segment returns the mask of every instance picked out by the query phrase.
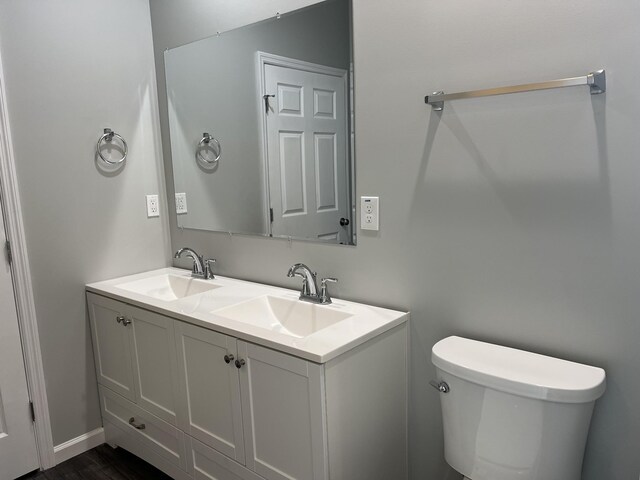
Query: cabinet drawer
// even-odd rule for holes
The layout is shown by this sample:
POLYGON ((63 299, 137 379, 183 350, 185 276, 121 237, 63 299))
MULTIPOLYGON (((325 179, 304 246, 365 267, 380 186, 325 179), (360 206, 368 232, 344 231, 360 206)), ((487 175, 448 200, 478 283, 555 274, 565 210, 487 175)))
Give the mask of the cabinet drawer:
POLYGON ((128 431, 124 431, 117 427, 112 425, 109 421, 103 421, 104 427, 105 439, 109 444, 126 450, 149 463, 165 473, 174 480, 193 480, 193 477, 176 465, 170 463, 149 449, 142 446, 139 440, 139 436, 128 431))
POLYGON ((263 478, 247 469, 238 463, 224 455, 196 440, 187 436, 188 462, 188 470, 193 476, 194 480, 264 480, 263 478))
POLYGON ((186 471, 186 450, 184 433, 153 415, 147 412, 121 396, 100 385, 99 388, 102 413, 104 420, 127 432, 139 441, 141 446, 153 452, 171 464, 177 466, 186 471))

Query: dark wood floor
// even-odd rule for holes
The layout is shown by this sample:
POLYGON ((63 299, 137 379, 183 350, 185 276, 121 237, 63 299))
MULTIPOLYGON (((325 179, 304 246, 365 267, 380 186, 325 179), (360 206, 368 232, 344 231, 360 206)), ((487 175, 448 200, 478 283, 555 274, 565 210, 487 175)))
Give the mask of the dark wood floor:
POLYGON ((168 476, 137 457, 122 449, 113 449, 105 444, 86 452, 44 472, 35 472, 19 478, 19 480, 171 480, 168 476))

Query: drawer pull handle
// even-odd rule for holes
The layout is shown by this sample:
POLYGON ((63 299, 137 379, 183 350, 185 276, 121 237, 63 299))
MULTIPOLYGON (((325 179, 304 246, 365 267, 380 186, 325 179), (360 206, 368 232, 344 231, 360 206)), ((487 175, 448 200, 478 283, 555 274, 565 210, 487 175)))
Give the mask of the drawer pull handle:
POLYGON ((225 363, 230 364, 234 359, 235 358, 233 354, 229 354, 231 355, 225 355, 224 358, 225 363))
POLYGON ((244 359, 240 359, 235 361, 235 366, 239 369, 246 364, 246 361, 244 359))
POLYGON ((127 326, 131 323, 131 320, 128 319, 123 316, 117 316, 116 319, 117 323, 122 323, 122 325, 126 327, 127 326))
POLYGON ((135 423, 135 418, 133 417, 132 416, 129 420, 129 424, 135 428, 139 430, 143 430, 147 427, 146 426, 144 423, 138 424, 135 423))

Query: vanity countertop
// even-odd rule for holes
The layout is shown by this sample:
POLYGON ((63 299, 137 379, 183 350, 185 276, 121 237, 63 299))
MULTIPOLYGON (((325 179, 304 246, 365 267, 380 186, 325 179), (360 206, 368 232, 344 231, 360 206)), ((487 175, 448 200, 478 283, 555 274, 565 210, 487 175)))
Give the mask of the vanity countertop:
POLYGON ((177 268, 165 268, 86 285, 86 291, 101 295, 202 327, 281 351, 318 363, 324 363, 350 350, 372 338, 409 320, 408 313, 333 298, 333 303, 327 306, 305 306, 306 302, 298 302, 299 292, 287 289, 219 276, 211 280, 191 279, 191 271, 177 268), (227 312, 234 311, 234 306, 241 307, 257 300, 267 306, 265 299, 274 299, 288 305, 296 305, 317 313, 327 313, 331 316, 347 317, 305 336, 296 336, 261 326, 259 319, 235 320, 227 312), (142 293, 138 285, 145 285, 157 278, 165 278, 169 276, 191 286, 207 288, 209 283, 214 289, 174 299, 161 295, 152 296, 142 293))

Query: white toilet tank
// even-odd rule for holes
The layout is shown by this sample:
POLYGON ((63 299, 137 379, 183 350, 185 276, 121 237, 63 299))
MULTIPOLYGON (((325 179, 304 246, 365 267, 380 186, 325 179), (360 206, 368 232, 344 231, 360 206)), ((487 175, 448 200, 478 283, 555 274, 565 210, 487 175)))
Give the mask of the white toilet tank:
MULTIPOLYGON (((456 470, 472 480, 580 480, 583 456, 594 403, 605 392, 605 373, 602 369, 523 351, 453 336, 440 341, 432 348, 432 362, 436 366, 438 382, 446 382, 449 392, 440 394, 443 419, 446 461, 456 470)), ((448 389, 441 383, 442 390, 448 389)))

